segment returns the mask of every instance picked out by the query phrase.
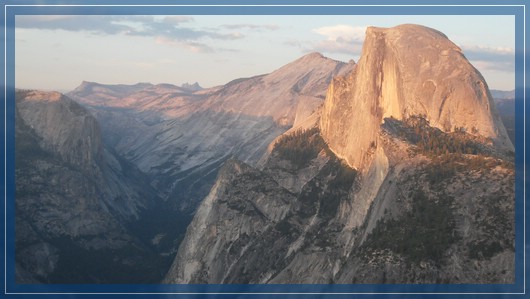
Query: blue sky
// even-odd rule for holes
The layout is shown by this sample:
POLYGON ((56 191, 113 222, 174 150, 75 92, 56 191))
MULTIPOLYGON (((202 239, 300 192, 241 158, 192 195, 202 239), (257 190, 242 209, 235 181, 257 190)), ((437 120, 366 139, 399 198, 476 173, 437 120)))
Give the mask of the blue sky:
POLYGON ((234 79, 268 73, 310 52, 316 51, 334 59, 344 61, 359 60, 366 26, 390 27, 405 23, 421 24, 441 31, 460 47, 471 62, 483 75, 491 89, 510 90, 514 88, 514 73, 515 21, 513 16, 366 16, 302 16, 225 16, 59 16, 48 15, 44 16, 15 16, 15 63, 16 87, 66 91, 72 90, 84 80, 110 84, 133 84, 139 82, 180 84, 198 82, 204 87, 224 84, 234 79))

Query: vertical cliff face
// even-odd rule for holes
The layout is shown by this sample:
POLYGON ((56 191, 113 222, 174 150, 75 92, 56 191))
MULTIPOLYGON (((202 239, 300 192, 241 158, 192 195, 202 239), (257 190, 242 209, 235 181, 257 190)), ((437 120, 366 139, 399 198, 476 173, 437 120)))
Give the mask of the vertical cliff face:
POLYGON ((371 153, 378 143, 377 137, 380 125, 387 116, 400 120, 417 115, 424 115, 431 125, 447 132, 462 128, 471 134, 491 138, 498 148, 514 149, 500 120, 493 110, 495 109, 486 83, 481 75, 466 59, 460 49, 443 34, 433 29, 416 25, 401 25, 396 27, 386 29, 373 27, 367 29, 361 57, 355 71, 350 76, 335 79, 329 87, 320 123, 323 136, 335 153, 346 160, 353 168, 364 168, 371 160, 371 153))
POLYGON ((34 130, 36 134, 42 137, 42 146, 46 149, 57 153, 67 162, 80 167, 88 171, 94 172, 93 166, 102 158, 103 152, 100 135, 100 130, 96 119, 77 103, 57 92, 52 92, 30 91, 22 98, 17 103, 20 118, 29 126, 34 130))

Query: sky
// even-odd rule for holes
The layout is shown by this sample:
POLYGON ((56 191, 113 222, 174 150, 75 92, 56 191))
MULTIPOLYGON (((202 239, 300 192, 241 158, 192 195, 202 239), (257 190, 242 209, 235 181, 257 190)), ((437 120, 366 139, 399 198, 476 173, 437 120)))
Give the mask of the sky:
POLYGON ((72 90, 85 81, 107 84, 134 84, 139 82, 181 84, 198 82, 202 87, 210 87, 224 84, 234 79, 269 73, 310 52, 319 52, 326 56, 340 61, 359 60, 367 26, 390 27, 405 23, 419 24, 439 30, 462 49, 464 54, 483 75, 491 89, 514 90, 515 16, 444 15, 382 16, 356 15, 348 16, 307 15, 285 16, 204 15, 192 16, 119 16, 17 15, 15 19, 15 87, 66 92, 72 90))

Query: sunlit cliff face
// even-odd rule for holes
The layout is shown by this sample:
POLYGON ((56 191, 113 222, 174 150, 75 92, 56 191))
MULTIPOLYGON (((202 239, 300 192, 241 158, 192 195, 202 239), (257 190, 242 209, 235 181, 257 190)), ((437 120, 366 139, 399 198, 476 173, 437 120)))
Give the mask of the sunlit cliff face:
POLYGON ((401 119, 416 115, 424 115, 431 125, 447 132, 462 128, 470 133, 493 139, 498 146, 508 149, 514 149, 499 119, 492 114, 492 100, 487 86, 482 76, 466 59, 459 48, 438 31, 418 25, 403 25, 387 29, 372 27, 368 27, 362 54, 354 72, 350 76, 336 79, 330 85, 323 110, 320 126, 325 139, 336 154, 346 160, 350 166, 360 169, 370 162, 369 152, 377 146, 379 127, 386 117, 401 119))

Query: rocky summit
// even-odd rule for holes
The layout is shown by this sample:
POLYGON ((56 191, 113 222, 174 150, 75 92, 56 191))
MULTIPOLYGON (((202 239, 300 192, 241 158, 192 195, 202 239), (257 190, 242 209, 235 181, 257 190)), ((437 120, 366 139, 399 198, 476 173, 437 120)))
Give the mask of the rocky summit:
POLYGON ((361 58, 351 73, 333 80, 329 87, 324 105, 315 115, 321 117, 284 134, 275 140, 266 161, 257 168, 232 160, 226 163, 209 195, 204 199, 187 231, 174 262, 164 280, 168 283, 514 283, 514 178, 513 147, 497 114, 488 88, 480 73, 466 60, 461 50, 438 31, 417 25, 403 25, 392 28, 368 28, 361 58))

